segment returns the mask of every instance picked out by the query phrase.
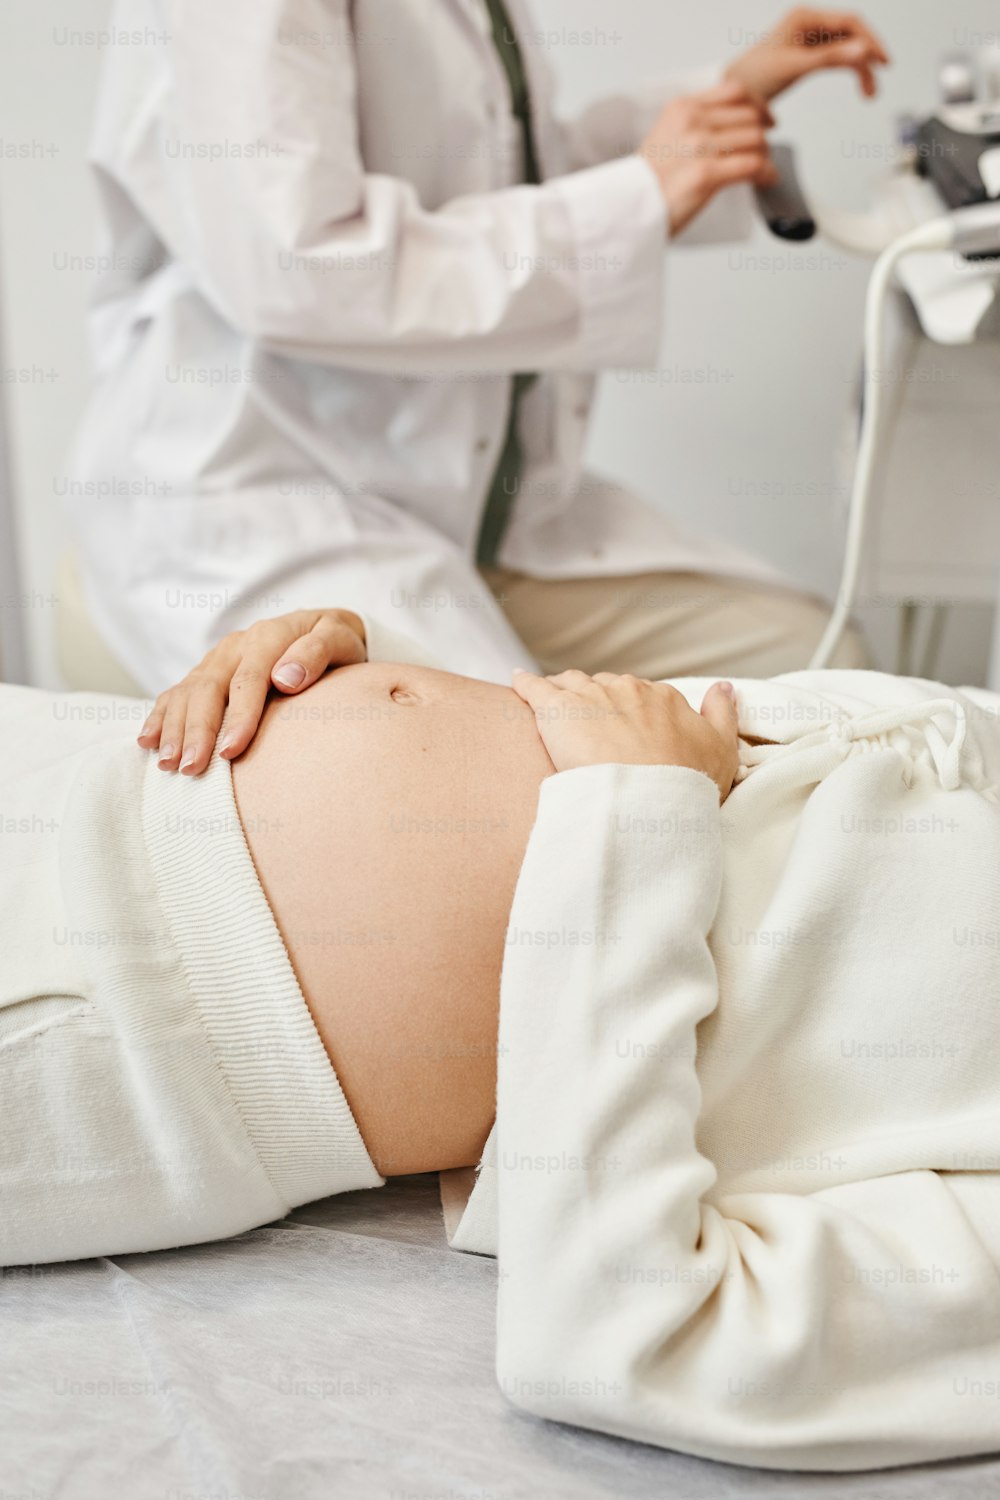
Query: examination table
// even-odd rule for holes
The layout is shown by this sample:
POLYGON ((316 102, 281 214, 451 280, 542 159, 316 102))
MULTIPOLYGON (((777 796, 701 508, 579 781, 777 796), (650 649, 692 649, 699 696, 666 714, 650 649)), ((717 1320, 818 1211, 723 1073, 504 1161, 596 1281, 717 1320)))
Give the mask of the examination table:
POLYGON ((380 1190, 342 1195, 296 1211, 289 1219, 225 1242, 174 1251, 0 1272, 0 1497, 4 1500, 422 1500, 772 1500, 847 1496, 875 1500, 985 1500, 1000 1495, 1000 1458, 858 1475, 822 1476, 757 1471, 709 1463, 544 1422, 512 1409, 495 1384, 492 1363, 496 1262, 447 1248, 435 1176, 396 1180, 380 1190))

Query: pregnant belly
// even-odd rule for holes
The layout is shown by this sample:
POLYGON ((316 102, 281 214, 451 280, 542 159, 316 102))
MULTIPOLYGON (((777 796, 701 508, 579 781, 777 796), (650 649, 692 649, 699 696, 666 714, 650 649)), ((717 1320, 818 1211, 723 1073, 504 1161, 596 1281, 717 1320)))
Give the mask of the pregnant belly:
POLYGON ((316 1025, 375 1164, 384 1175, 444 1169, 476 1162, 494 1115, 499 981, 507 920, 542 781, 553 770, 529 712, 511 690, 422 668, 367 664, 333 672, 301 697, 271 702, 253 747, 234 767, 235 794, 251 852, 316 1025))

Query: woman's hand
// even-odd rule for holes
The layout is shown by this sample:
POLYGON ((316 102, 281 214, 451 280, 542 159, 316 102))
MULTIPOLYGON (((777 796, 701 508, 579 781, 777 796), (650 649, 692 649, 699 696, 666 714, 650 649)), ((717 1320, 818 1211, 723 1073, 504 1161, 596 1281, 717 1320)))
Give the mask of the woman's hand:
POLYGON ((875 67, 890 64, 890 56, 878 37, 861 17, 852 13, 801 8, 790 13, 759 44, 748 51, 727 69, 726 77, 741 84, 753 95, 762 100, 770 100, 809 74, 828 69, 850 69, 857 72, 864 96, 874 97, 878 90, 875 67))
POLYGON ((137 740, 142 748, 159 750, 158 765, 163 769, 196 776, 206 769, 225 715, 225 734, 219 745, 220 754, 232 761, 253 741, 270 687, 287 694, 299 694, 332 667, 363 662, 367 659, 364 625, 360 617, 348 610, 300 610, 225 636, 180 683, 160 695, 137 740))
POLYGON ((667 209, 670 234, 677 235, 724 188, 742 182, 762 187, 772 185, 778 178, 769 154, 765 132, 776 122, 765 104, 736 79, 731 79, 703 93, 674 99, 665 107, 638 152, 656 174, 667 209))
POLYGON ((557 772, 598 764, 678 765, 702 772, 718 785, 721 802, 727 799, 739 768, 738 715, 735 692, 730 683, 718 683, 707 692, 700 714, 695 712, 676 688, 632 677, 569 671, 548 679, 520 671, 513 677, 513 689, 534 712, 539 733, 557 772))

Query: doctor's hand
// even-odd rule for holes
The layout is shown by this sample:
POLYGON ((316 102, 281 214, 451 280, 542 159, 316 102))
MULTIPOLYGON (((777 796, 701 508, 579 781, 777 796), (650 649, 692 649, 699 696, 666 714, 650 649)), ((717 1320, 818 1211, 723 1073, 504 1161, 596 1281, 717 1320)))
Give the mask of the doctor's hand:
POLYGON ((733 79, 703 93, 676 99, 668 104, 638 151, 656 173, 667 208, 671 235, 676 235, 724 188, 740 182, 765 187, 777 182, 777 174, 770 160, 765 131, 775 123, 769 109, 740 82, 733 79))
POLYGON ((733 685, 719 682, 708 691, 698 714, 676 688, 628 676, 601 673, 592 677, 576 670, 547 678, 520 671, 513 676, 513 691, 534 711, 538 732, 557 772, 598 764, 671 765, 697 770, 716 782, 723 803, 732 789, 739 766, 738 709, 733 685))
POLYGON ((842 12, 801 8, 790 13, 759 44, 748 51, 727 69, 726 77, 742 85, 752 94, 769 101, 810 73, 831 69, 848 69, 857 72, 863 95, 874 98, 878 91, 875 68, 890 64, 889 54, 877 36, 859 15, 842 12))
POLYGON ((225 717, 225 732, 218 746, 221 756, 232 761, 249 746, 257 730, 270 687, 293 696, 313 684, 330 668, 364 662, 368 655, 362 618, 347 610, 299 610, 274 619, 259 621, 247 629, 226 635, 181 682, 160 695, 137 740, 142 749, 159 749, 158 764, 162 769, 194 776, 206 770, 225 717))

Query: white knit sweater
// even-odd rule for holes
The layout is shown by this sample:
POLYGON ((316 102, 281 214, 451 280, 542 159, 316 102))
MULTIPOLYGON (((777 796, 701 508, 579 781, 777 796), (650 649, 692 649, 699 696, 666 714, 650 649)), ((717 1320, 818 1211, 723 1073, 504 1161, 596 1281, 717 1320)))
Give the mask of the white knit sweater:
MULTIPOLYGON (((511 914, 501 994, 497 1125, 453 1245, 499 1255, 498 1378, 509 1399, 531 1413, 722 1460, 791 1469, 878 1467, 988 1451, 1000 1446, 1000 903, 1000 700, 872 674, 821 673, 739 685, 742 733, 787 742, 744 753, 743 779, 721 811, 713 783, 685 768, 600 766, 546 780, 511 914)), ((707 683, 678 683, 697 707, 707 683)))

